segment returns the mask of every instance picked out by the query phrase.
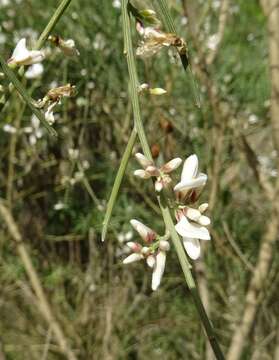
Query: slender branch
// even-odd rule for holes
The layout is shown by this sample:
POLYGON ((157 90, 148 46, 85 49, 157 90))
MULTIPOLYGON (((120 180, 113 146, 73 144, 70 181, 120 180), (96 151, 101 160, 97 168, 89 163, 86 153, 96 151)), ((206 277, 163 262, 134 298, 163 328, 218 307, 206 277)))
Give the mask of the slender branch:
POLYGON ((115 204, 122 180, 124 176, 125 172, 126 169, 137 137, 137 132, 135 128, 134 127, 131 134, 125 150, 121 160, 121 162, 115 179, 111 193, 108 203, 105 216, 103 223, 102 237, 102 241, 104 241, 106 236, 109 224, 112 214, 113 209, 115 204))
MULTIPOLYGON (((158 200, 162 213, 166 228, 170 234, 176 250, 184 275, 187 284, 190 290, 194 300, 194 302, 213 350, 217 359, 224 359, 224 357, 218 343, 212 327, 202 304, 191 272, 191 267, 188 261, 179 237, 176 232, 170 211, 164 200, 163 201, 159 195, 158 200)), ((137 129, 141 145, 144 153, 147 158, 152 159, 150 148, 146 137, 140 113, 139 98, 137 89, 138 83, 137 76, 137 72, 133 50, 131 32, 130 18, 127 7, 128 5, 128 0, 122 0, 123 31, 124 35, 124 52, 127 56, 127 60, 130 83, 130 92, 136 128, 137 129)))

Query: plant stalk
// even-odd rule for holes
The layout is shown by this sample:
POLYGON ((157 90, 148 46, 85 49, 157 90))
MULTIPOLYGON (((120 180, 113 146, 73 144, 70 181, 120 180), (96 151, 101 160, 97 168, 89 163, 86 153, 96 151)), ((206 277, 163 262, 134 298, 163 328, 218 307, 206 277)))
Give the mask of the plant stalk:
MULTIPOLYGON (((217 360, 225 360, 215 335, 214 331, 205 311, 205 310, 199 296, 196 285, 191 272, 191 266, 188 261, 179 237, 176 232, 170 211, 168 207, 158 195, 158 199, 167 231, 169 231, 177 253, 185 278, 188 287, 193 297, 195 305, 200 317, 200 319, 203 325, 217 360)), ((138 132, 140 142, 144 153, 146 157, 152 160, 151 152, 144 129, 141 117, 140 111, 138 89, 138 83, 137 72, 132 42, 131 28, 130 15, 128 11, 128 0, 122 0, 122 9, 124 44, 124 54, 126 55, 130 82, 130 94, 132 103, 135 125, 138 132)))

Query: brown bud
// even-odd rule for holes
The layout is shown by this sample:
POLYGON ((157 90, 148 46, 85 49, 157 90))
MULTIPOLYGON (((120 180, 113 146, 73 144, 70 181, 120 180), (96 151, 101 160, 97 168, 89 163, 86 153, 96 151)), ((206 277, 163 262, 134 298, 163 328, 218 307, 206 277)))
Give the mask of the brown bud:
POLYGON ((153 144, 151 147, 151 150, 152 156, 154 159, 158 158, 158 157, 160 153, 160 148, 159 144, 155 143, 157 144, 153 144))

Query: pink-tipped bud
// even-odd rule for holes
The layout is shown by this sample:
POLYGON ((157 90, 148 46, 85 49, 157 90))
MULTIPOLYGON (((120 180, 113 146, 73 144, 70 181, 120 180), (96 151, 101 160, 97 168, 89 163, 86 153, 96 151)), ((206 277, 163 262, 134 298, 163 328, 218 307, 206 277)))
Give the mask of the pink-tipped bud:
POLYGON ((147 243, 154 241, 157 235, 154 231, 139 221, 135 219, 132 219, 130 222, 133 227, 139 234, 143 240, 147 243))
POLYGON ((154 164, 153 163, 153 162, 145 157, 144 155, 140 153, 136 153, 135 155, 136 159, 139 163, 144 169, 149 166, 154 164))
POLYGON ((178 168, 181 164, 182 163, 182 159, 178 158, 175 158, 173 159, 162 166, 161 171, 165 173, 169 173, 173 171, 178 168))
POLYGON ((142 247, 139 243, 135 242, 127 242, 126 246, 127 245, 133 252, 141 252, 142 248, 142 247))

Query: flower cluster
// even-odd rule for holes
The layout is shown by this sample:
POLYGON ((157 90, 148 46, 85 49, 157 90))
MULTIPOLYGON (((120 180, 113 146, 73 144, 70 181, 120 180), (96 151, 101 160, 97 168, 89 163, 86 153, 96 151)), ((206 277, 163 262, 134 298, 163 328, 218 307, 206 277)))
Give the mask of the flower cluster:
MULTIPOLYGON (((164 189, 173 190, 173 192, 168 191, 166 195, 174 210, 177 223, 175 226, 176 232, 182 237, 182 241, 186 252, 191 259, 195 260, 200 257, 201 251, 200 240, 211 240, 210 234, 207 228, 210 224, 210 219, 204 214, 208 207, 208 203, 203 203, 194 209, 191 205, 197 201, 207 181, 207 175, 199 172, 198 165, 198 158, 195 154, 188 157, 184 162, 180 180, 175 186, 171 186, 173 180, 169 174, 179 167, 183 161, 178 157, 168 162, 158 169, 152 160, 147 159, 141 152, 134 155, 143 168, 135 171, 133 174, 145 180, 155 176, 155 189, 158 193, 164 189), (172 200, 170 194, 174 195, 172 200)), ((131 224, 139 233, 144 241, 148 246, 142 246, 138 243, 130 242, 128 244, 133 253, 124 260, 125 264, 139 260, 146 259, 148 265, 153 267, 152 290, 157 289, 164 271, 165 263, 165 253, 169 248, 169 243, 159 238, 155 232, 138 221, 132 219, 131 224)))
POLYGON ((153 269, 152 278, 152 283, 151 288, 155 291, 159 286, 165 269, 166 257, 166 253, 170 248, 169 242, 167 241, 168 235, 161 237, 154 231, 139 221, 134 219, 133 218, 130 222, 133 227, 140 235, 144 242, 144 246, 137 242, 130 241, 126 243, 132 252, 129 256, 124 259, 123 263, 128 264, 136 261, 145 260, 148 266, 153 269))
POLYGON ((148 159, 141 153, 137 153, 135 156, 137 160, 144 169, 139 169, 134 172, 134 175, 139 177, 143 179, 148 179, 152 177, 156 177, 155 185, 155 189, 158 193, 164 188, 168 188, 172 180, 169 174, 178 168, 182 164, 182 159, 178 158, 175 158, 165 164, 161 168, 156 167, 154 163, 148 159))
MULTIPOLYGON (((26 45, 26 39, 22 37, 17 44, 11 56, 7 61, 8 65, 12 68, 19 66, 31 65, 25 74, 27 79, 34 79, 40 76, 43 72, 43 67, 41 63, 45 58, 45 53, 41 50, 29 50, 26 45)), ((62 97, 69 97, 73 95, 75 87, 69 84, 56 88, 50 90, 44 98, 36 103, 37 107, 43 109, 46 121, 52 126, 55 120, 53 112, 54 107, 61 102, 62 97)), ((75 46, 75 42, 71 39, 65 40, 58 36, 50 36, 49 40, 55 44, 64 54, 70 56, 79 55, 79 53, 75 46)))

